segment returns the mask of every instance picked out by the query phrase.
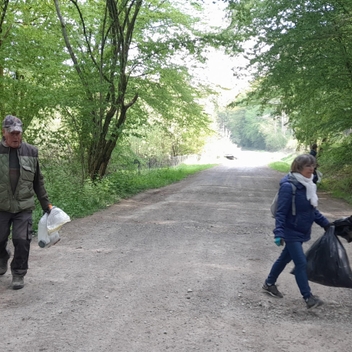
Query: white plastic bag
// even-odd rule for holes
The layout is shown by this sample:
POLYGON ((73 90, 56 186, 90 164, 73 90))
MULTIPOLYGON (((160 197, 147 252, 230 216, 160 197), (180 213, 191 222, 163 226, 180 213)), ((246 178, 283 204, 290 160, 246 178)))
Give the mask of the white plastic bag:
POLYGON ((70 217, 63 211, 59 208, 53 207, 49 215, 45 213, 40 220, 38 226, 38 245, 42 248, 47 248, 57 243, 60 239, 59 231, 62 226, 66 223, 70 221, 70 217))
POLYGON ((42 248, 47 248, 57 243, 60 239, 59 233, 57 231, 50 234, 48 232, 47 227, 47 223, 48 215, 49 214, 45 213, 40 220, 38 226, 38 245, 42 248))
POLYGON ((317 179, 317 183, 321 183, 323 175, 319 170, 316 170, 318 181, 317 179))
POLYGON ((48 215, 46 212, 41 218, 38 224, 38 245, 42 248, 46 247, 50 242, 50 240, 47 229, 47 219, 48 215))
POLYGON ((61 227, 66 223, 71 221, 70 217, 62 210, 60 208, 53 206, 47 218, 47 228, 48 234, 51 234, 60 230, 61 227))

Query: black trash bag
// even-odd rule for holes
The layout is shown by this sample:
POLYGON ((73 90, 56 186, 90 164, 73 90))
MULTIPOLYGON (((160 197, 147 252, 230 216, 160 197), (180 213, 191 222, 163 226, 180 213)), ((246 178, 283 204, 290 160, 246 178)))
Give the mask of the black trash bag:
MULTIPOLYGON (((317 240, 312 245, 305 254, 307 259, 307 270, 308 280, 322 285, 336 287, 352 288, 352 271, 350 267, 349 260, 345 249, 340 241, 334 233, 335 229, 334 226, 330 226, 328 230, 317 240)), ((293 274, 295 269, 290 272, 293 274)))
POLYGON ((344 218, 343 218, 336 220, 332 223, 335 227, 335 235, 339 236, 345 239, 348 243, 352 242, 352 216, 344 218))

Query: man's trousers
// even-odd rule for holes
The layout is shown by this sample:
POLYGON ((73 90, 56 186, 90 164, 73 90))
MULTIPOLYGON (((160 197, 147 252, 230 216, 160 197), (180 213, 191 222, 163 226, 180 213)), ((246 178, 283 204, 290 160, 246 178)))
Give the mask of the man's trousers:
POLYGON ((13 275, 20 276, 26 275, 28 267, 28 261, 31 241, 33 233, 32 226, 32 211, 27 211, 16 213, 12 213, 0 211, 0 259, 4 258, 8 258, 8 254, 6 248, 10 233, 12 236, 12 240, 14 248, 14 255, 11 264, 11 270, 13 275))

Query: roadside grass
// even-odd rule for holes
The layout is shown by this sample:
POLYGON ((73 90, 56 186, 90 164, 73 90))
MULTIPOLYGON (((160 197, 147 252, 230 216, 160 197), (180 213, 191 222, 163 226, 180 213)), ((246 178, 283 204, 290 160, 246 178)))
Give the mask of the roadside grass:
MULTIPOLYGON (((45 170, 44 175, 46 182, 45 184, 51 203, 66 212, 72 219, 84 217, 90 215, 115 203, 149 189, 153 189, 163 187, 181 180, 191 175, 214 166, 214 164, 194 165, 188 165, 182 164, 176 167, 156 169, 142 170, 140 173, 135 171, 119 171, 106 176, 100 180, 95 181, 87 180, 82 184, 78 177, 72 176, 68 177, 63 170, 53 169, 45 170)), ((43 214, 38 202, 33 215, 33 228, 36 233, 38 223, 43 214)))
POLYGON ((295 154, 291 154, 286 156, 280 160, 269 164, 269 167, 277 171, 284 173, 288 173, 290 170, 290 169, 292 162, 297 155, 295 154))
POLYGON ((272 163, 271 164, 270 162, 269 167, 277 171, 284 173, 288 173, 290 169, 290 165, 285 162, 281 161, 277 161, 272 163))

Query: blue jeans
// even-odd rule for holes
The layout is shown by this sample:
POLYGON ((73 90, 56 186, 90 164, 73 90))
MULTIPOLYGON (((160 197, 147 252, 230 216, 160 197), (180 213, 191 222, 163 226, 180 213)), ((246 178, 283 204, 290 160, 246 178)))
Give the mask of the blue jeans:
POLYGON ((268 277, 266 281, 267 284, 275 284, 279 276, 289 262, 293 261, 295 265, 295 278, 301 294, 305 300, 311 296, 311 290, 308 281, 306 266, 307 264, 306 257, 303 251, 302 242, 290 242, 285 244, 285 246, 280 256, 275 262, 272 267, 268 277))

